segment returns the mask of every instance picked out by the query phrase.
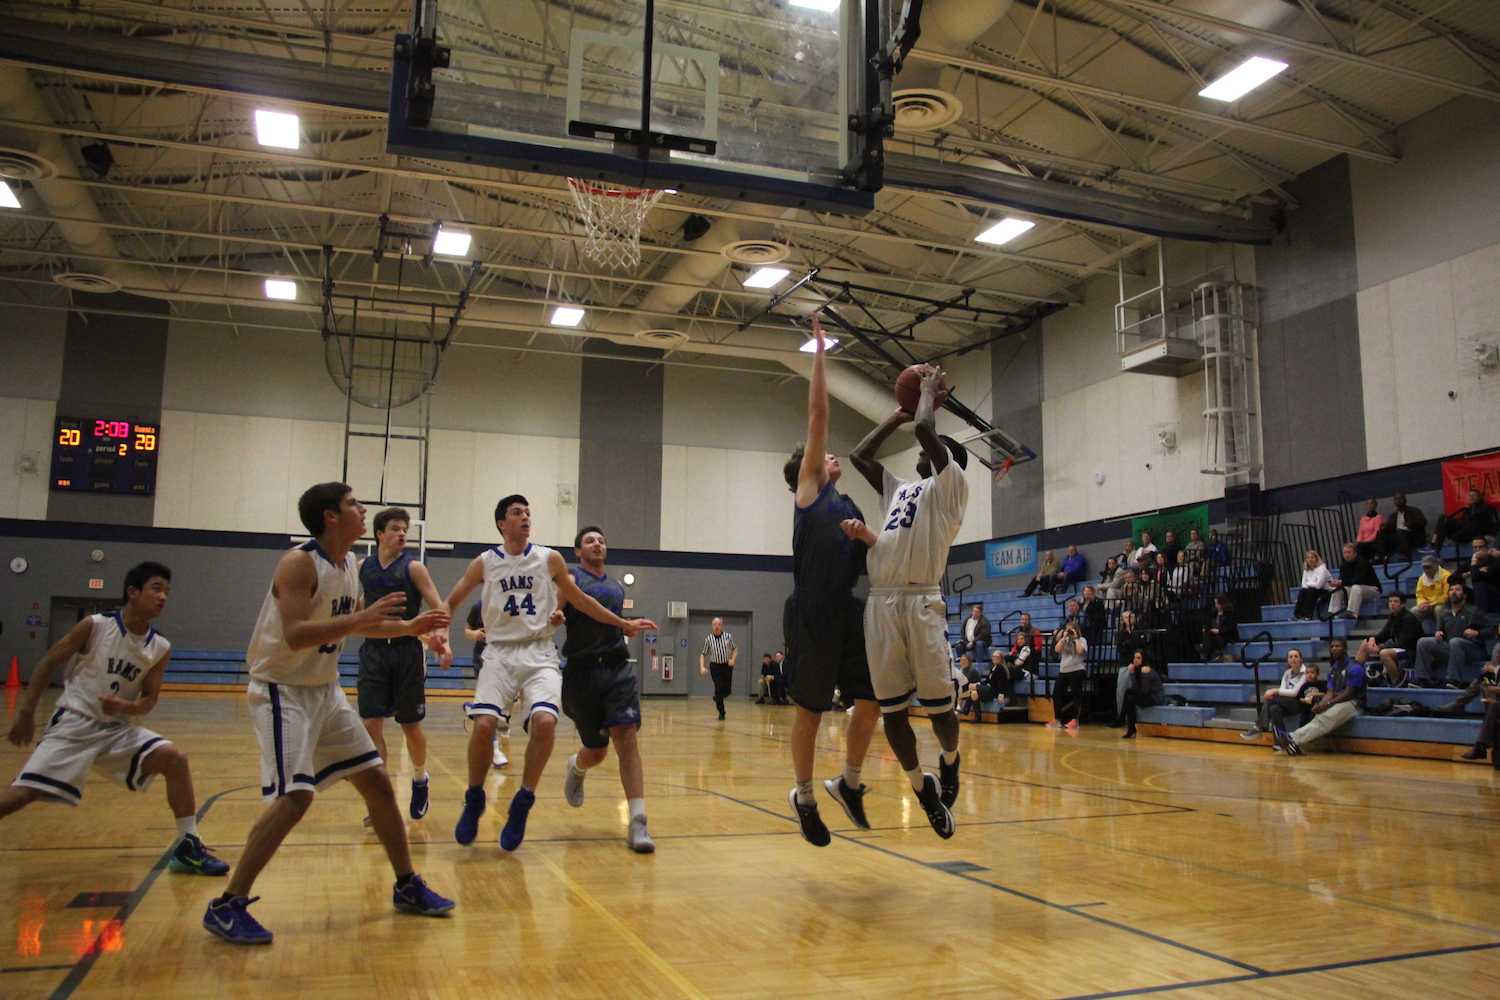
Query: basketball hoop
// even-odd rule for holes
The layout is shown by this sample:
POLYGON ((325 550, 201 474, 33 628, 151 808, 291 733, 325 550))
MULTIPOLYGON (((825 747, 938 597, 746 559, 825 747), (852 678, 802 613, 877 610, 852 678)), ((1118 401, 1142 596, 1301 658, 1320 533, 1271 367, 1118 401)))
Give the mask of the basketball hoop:
POLYGON ((574 178, 567 178, 568 185, 586 232, 585 253, 597 263, 614 271, 636 267, 640 261, 640 234, 645 217, 665 192, 661 190, 602 186, 574 178))
POLYGON ((1015 464, 1014 458, 1007 456, 992 474, 993 483, 996 488, 1009 488, 1008 478, 1015 464))

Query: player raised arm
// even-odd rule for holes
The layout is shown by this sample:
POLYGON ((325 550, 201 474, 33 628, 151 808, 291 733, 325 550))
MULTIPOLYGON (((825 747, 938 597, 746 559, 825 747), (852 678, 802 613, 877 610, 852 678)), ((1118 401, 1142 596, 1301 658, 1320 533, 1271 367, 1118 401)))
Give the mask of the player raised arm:
POLYGON ((812 318, 812 328, 816 344, 812 369, 809 379, 808 428, 794 501, 800 507, 810 506, 828 482, 826 441, 829 416, 829 407, 825 371, 826 339, 820 319, 815 314, 812 318))
POLYGON ((367 608, 362 606, 353 613, 318 621, 310 621, 314 609, 317 573, 311 554, 299 549, 284 554, 277 567, 272 589, 282 621, 284 641, 291 650, 300 650, 336 642, 352 634, 376 635, 382 637, 411 634, 403 628, 407 623, 401 620, 405 602, 403 593, 391 593, 367 608), (387 627, 390 631, 371 631, 387 627))
POLYGON ((140 693, 137 698, 128 700, 120 698, 112 694, 101 696, 100 705, 104 712, 111 715, 132 716, 144 716, 155 708, 159 699, 166 669, 169 663, 171 654, 169 649, 148 671, 142 679, 140 693))
POLYGON ((643 631, 657 631, 658 625, 650 619, 624 619, 614 614, 577 586, 560 553, 553 551, 548 558, 548 570, 558 590, 560 604, 563 601, 594 620, 618 628, 627 635, 632 637, 643 631))
POLYGON ((856 468, 870 484, 879 496, 884 494, 884 466, 875 458, 878 450, 895 430, 903 424, 912 420, 912 415, 899 408, 871 430, 849 455, 856 468))
POLYGON ((946 447, 938 436, 935 424, 936 394, 944 380, 944 374, 939 367, 928 365, 920 383, 920 397, 914 420, 914 431, 923 452, 928 456, 934 478, 948 465, 949 455, 946 447))
POLYGON ((74 656, 84 653, 92 630, 93 617, 84 617, 61 639, 51 646, 34 668, 27 687, 18 701, 16 717, 8 734, 9 741, 18 747, 29 745, 35 736, 35 710, 42 695, 50 685, 52 673, 74 656))

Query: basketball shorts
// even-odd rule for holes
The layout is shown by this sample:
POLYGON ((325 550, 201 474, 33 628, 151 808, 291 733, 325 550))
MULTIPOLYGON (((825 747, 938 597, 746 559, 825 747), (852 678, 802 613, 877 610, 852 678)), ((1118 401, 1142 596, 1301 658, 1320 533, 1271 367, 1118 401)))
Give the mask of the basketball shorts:
POLYGON ((521 700, 524 729, 534 713, 541 711, 557 716, 561 700, 562 676, 557 648, 549 637, 528 642, 490 643, 485 648, 482 667, 477 680, 474 700, 468 707, 468 717, 488 716, 509 720, 509 707, 518 696, 521 700))
POLYGON ((608 730, 616 726, 631 725, 639 727, 641 718, 639 693, 635 669, 623 655, 601 662, 596 660, 583 662, 570 660, 562 675, 561 702, 563 711, 574 723, 584 746, 591 749, 603 749, 609 742, 608 730))
POLYGON ((172 745, 169 740, 143 727, 120 723, 104 723, 70 710, 59 708, 54 713, 39 743, 23 766, 13 785, 30 788, 45 794, 49 800, 76 806, 81 800, 83 785, 90 768, 96 768, 103 774, 122 783, 130 790, 144 790, 156 776, 141 774, 143 760, 158 748, 172 745))
POLYGON ((873 699, 863 626, 863 602, 847 593, 825 601, 811 600, 799 595, 788 601, 786 609, 789 620, 785 627, 788 644, 789 695, 793 702, 809 711, 822 712, 831 709, 834 689, 838 689, 845 701, 873 699))
POLYGON ((359 649, 360 666, 357 683, 358 711, 362 719, 394 717, 396 722, 403 725, 419 722, 425 717, 425 653, 421 642, 414 637, 403 637, 394 641, 366 638, 359 649))
POLYGON ((261 791, 264 799, 274 799, 292 791, 315 791, 358 772, 382 765, 379 753, 337 680, 317 686, 288 685, 251 680, 248 687, 248 706, 260 751, 261 791))
POLYGON ((894 712, 908 708, 914 695, 919 706, 942 712, 953 706, 954 692, 951 655, 946 636, 946 606, 940 592, 932 588, 891 588, 871 591, 864 610, 864 632, 873 690, 883 712, 894 712))

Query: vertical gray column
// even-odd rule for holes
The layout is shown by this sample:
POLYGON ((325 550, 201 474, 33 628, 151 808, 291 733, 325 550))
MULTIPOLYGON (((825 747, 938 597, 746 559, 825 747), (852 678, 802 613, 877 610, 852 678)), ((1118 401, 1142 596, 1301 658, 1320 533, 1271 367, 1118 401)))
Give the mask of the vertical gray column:
MULTIPOLYGON (((158 424, 161 416, 168 325, 166 301, 117 294, 88 297, 89 306, 147 315, 121 316, 68 314, 57 415, 83 418, 111 416, 158 424)), ((52 491, 49 496, 47 519, 130 525, 152 525, 154 516, 154 497, 52 491)), ((161 448, 173 448, 170 437, 163 434, 161 448)))
POLYGON ((1256 282, 1260 289, 1259 373, 1266 487, 1273 487, 1364 471, 1367 465, 1357 304, 1357 268, 1349 158, 1341 156, 1316 166, 1285 186, 1300 204, 1288 217, 1284 230, 1270 246, 1256 248, 1256 282))
MULTIPOLYGON (((586 358, 582 361, 578 509, 578 525, 598 524, 605 528, 611 547, 649 549, 660 548, 661 491, 665 368, 636 362, 586 358)), ((589 341, 587 351, 639 358, 660 358, 660 351, 634 348, 603 341, 589 341)))
POLYGON ((1037 460, 1019 465, 1009 475, 1007 488, 994 489, 992 497, 992 529, 996 537, 1035 531, 1045 527, 1045 517, 1042 457, 1044 453, 1042 411, 1043 377, 1042 338, 1046 319, 1038 321, 1029 331, 997 342, 991 347, 993 423, 1037 453, 1037 460))

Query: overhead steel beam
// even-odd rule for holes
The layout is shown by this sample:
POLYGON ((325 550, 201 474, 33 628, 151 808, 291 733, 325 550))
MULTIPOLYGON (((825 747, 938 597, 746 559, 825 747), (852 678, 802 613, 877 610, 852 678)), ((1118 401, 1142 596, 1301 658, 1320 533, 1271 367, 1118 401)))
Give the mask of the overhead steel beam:
POLYGON ((1289 50, 1305 53, 1420 83, 1453 92, 1500 102, 1500 90, 1473 85, 1413 69, 1379 61, 1367 56, 1245 25, 1238 22, 1178 6, 1172 6, 1152 0, 1097 0, 1102 4, 1119 9, 1130 9, 1160 17, 1187 20, 1264 41, 1289 50))
POLYGON ((1357 146, 1222 115, 1216 114, 1049 75, 949 54, 913 49, 911 57, 965 68, 980 74, 1097 97, 1118 104, 1162 112, 1180 119, 1199 121, 1215 125, 1229 131, 1242 131, 1389 164, 1400 162, 1398 157, 1357 146))

